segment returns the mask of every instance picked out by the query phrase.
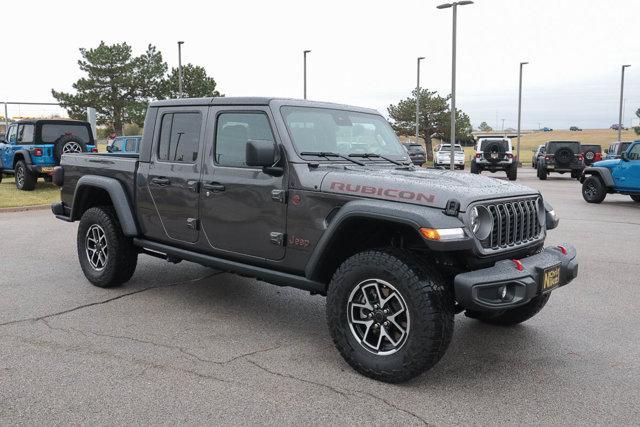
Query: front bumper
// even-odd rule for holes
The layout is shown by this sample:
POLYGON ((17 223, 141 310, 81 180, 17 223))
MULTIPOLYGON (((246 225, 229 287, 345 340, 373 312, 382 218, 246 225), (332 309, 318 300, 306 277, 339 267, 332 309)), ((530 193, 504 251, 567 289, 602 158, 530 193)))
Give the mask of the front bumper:
POLYGON ((454 289, 457 302, 465 309, 480 311, 498 311, 516 307, 525 304, 533 298, 544 292, 549 292, 570 282, 577 276, 578 266, 576 249, 572 245, 565 244, 561 247, 567 250, 565 255, 560 247, 548 247, 539 253, 519 260, 523 270, 518 270, 517 263, 513 260, 505 260, 499 261, 492 267, 459 274, 454 277, 454 289), (548 290, 543 291, 543 278, 545 270, 560 265, 559 284, 548 290), (506 297, 500 296, 506 290, 506 297))

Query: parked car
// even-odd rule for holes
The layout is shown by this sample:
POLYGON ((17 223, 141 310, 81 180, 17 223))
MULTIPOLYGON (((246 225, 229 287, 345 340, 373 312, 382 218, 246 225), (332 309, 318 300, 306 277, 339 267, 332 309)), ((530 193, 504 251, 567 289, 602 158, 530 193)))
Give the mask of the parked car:
POLYGON ((568 129, 571 131, 582 131, 582 129, 576 126, 572 126, 568 129))
POLYGON ((107 146, 107 151, 113 153, 117 152, 122 153, 139 153, 139 146, 142 136, 121 136, 114 139, 111 146, 107 146))
POLYGON ((513 154, 513 149, 510 138, 479 138, 476 144, 475 151, 475 155, 471 162, 471 174, 479 174, 483 171, 488 171, 494 173, 498 171, 502 171, 506 172, 508 179, 513 181, 517 179, 517 162, 513 154))
POLYGON ((599 203, 603 201, 607 194, 615 193, 629 195, 633 201, 640 203, 640 140, 630 144, 626 151, 622 152, 620 158, 604 160, 594 163, 592 166, 585 169, 581 177, 582 187, 582 192, 584 200, 590 203, 599 203))
POLYGON ((584 162, 585 166, 589 166, 595 162, 602 160, 602 149, 600 145, 594 144, 581 144, 580 151, 583 155, 584 162))
POLYGON ((628 130, 628 128, 623 127, 625 126, 620 126, 619 124, 615 123, 610 126, 610 129, 615 130, 628 130))
POLYGON ((553 129, 549 127, 544 127, 540 129, 540 130, 544 132, 548 132, 553 131, 553 129))
MULTIPOLYGON (((451 161, 451 144, 441 144, 436 152, 434 162, 434 166, 444 166, 450 169, 451 161)), ((462 146, 457 143, 454 147, 454 168, 463 170, 465 166, 465 155, 462 146)))
POLYGON ((32 191, 39 176, 49 180, 55 166, 59 165, 62 154, 97 151, 91 127, 88 122, 59 119, 32 119, 30 120, 20 120, 10 125, 8 129, 6 138, 0 142, 0 177, 4 174, 15 175, 15 185, 19 190, 32 191))
POLYGON ((413 164, 420 166, 424 165, 426 162, 426 152, 422 145, 418 143, 411 142, 409 143, 405 143, 403 144, 413 164))
POLYGON ((544 156, 545 149, 545 145, 543 144, 544 145, 539 145, 537 149, 535 150, 533 155, 532 158, 532 166, 534 169, 537 168, 538 159, 543 156, 544 156))
POLYGON ((631 143, 630 141, 618 141, 611 144, 607 150, 605 150, 606 154, 605 159, 615 159, 620 158, 622 153, 625 152, 631 143))
POLYGON ((545 146, 545 155, 538 160, 537 169, 537 175, 540 180, 546 180, 548 174, 553 172, 563 174, 569 172, 574 179, 580 179, 584 165, 584 158, 581 152, 579 141, 548 141, 545 146))
POLYGON ((326 310, 330 333, 339 352, 354 369, 372 378, 392 382, 405 381, 432 367, 446 351, 454 330, 454 314, 466 310, 468 316, 493 325, 515 325, 532 317, 545 306, 551 292, 577 276, 576 249, 569 245, 543 247, 548 230, 556 227, 559 218, 537 190, 490 178, 412 166, 389 123, 375 110, 333 104, 289 99, 224 97, 154 101, 149 106, 138 158, 125 154, 66 155, 54 175, 54 182, 61 186, 61 202, 52 205, 53 214, 65 221, 80 221, 77 230, 78 261, 87 279, 98 287, 111 287, 128 281, 134 273, 140 253, 163 258, 172 262, 189 261, 284 286, 291 286, 326 296, 326 310), (371 130, 367 153, 349 152, 360 128, 371 130))

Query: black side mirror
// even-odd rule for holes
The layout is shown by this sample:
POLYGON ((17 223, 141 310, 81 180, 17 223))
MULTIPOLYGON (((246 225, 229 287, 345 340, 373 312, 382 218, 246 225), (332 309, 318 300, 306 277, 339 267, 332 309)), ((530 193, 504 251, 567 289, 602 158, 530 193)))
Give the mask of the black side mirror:
POLYGON ((248 166, 269 167, 274 165, 276 156, 276 146, 272 141, 264 140, 249 140, 246 145, 246 163, 248 166))

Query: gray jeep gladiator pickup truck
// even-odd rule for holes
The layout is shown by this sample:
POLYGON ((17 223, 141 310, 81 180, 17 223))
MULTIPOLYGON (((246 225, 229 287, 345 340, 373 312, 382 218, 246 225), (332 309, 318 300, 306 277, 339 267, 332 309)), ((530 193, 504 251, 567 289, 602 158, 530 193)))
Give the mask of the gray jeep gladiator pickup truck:
POLYGON ((452 337, 455 313, 466 312, 467 316, 495 325, 514 325, 533 317, 547 303, 551 291, 572 281, 577 274, 576 250, 568 244, 543 248, 546 233, 559 223, 554 212, 537 191, 505 181, 443 170, 415 168, 386 120, 374 110, 327 103, 267 98, 211 98, 156 101, 148 109, 139 154, 67 154, 54 172, 54 182, 61 186, 61 202, 52 206, 53 214, 65 221, 78 221, 77 246, 80 265, 89 282, 101 287, 117 286, 132 277, 140 253, 176 262, 185 260, 284 286, 291 286, 326 296, 327 322, 336 347, 351 366, 365 375, 387 382, 406 381, 432 367, 444 354, 452 337))

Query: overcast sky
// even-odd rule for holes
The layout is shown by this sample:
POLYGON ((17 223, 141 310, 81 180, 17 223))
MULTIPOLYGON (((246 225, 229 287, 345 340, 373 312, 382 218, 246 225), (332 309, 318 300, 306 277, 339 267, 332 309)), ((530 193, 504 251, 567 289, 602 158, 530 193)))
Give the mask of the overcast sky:
MULTIPOLYGON (((372 107, 387 115, 386 106, 408 96, 416 83, 416 56, 424 56, 421 79, 422 85, 446 95, 450 92, 451 54, 451 10, 436 10, 439 1, 427 0, 365 1, 335 0, 261 1, 256 0, 194 1, 31 1, 27 3, 16 1, 3 5, 3 27, 5 52, 0 83, 0 100, 21 101, 52 101, 51 88, 70 91, 72 83, 81 76, 77 66, 80 47, 95 47, 102 39, 108 43, 127 41, 138 55, 150 43, 159 47, 170 66, 177 66, 177 40, 184 40, 183 61, 205 66, 218 83, 221 91, 229 96, 263 95, 268 96, 302 97, 302 49, 312 49, 308 59, 308 98, 372 107)), ((474 4, 458 8, 458 106, 471 116, 474 127, 484 120, 494 127, 515 127, 517 114, 518 63, 525 60, 531 63, 525 67, 523 98, 523 128, 579 126, 585 128, 607 127, 617 122, 621 64, 632 64, 625 76, 625 123, 630 124, 636 109, 640 107, 640 51, 637 44, 640 0, 476 0, 474 4)), ((10 114, 29 113, 28 107, 10 109, 10 114)), ((41 106, 36 111, 52 111, 41 106)))

